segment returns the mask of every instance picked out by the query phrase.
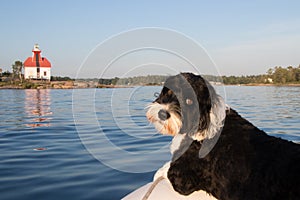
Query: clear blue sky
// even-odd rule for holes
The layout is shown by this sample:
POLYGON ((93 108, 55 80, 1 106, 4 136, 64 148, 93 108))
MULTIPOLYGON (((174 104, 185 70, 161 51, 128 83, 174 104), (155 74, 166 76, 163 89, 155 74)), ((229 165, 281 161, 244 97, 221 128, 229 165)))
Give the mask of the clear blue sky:
MULTIPOLYGON (((11 70, 11 66, 15 60, 23 61, 30 55, 34 44, 38 43, 42 50, 42 54, 50 60, 53 66, 52 73, 54 75, 75 77, 78 68, 91 51, 100 43, 111 36, 127 30, 143 27, 158 27, 176 30, 192 38, 204 47, 216 64, 223 75, 240 75, 263 74, 270 68, 277 66, 298 66, 300 62, 300 1, 277 1, 273 0, 265 1, 199 1, 153 0, 149 1, 138 0, 134 1, 128 0, 113 1, 89 0, 18 0, 1 0, 0 5, 0 68, 11 70)), ((92 77, 95 73, 82 75, 92 77)))

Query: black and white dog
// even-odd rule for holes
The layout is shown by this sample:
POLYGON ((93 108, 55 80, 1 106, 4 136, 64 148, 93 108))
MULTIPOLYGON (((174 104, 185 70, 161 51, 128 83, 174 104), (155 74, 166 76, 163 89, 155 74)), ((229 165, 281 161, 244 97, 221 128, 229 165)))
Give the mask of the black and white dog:
POLYGON ((226 107, 225 103, 210 84, 200 76, 189 73, 182 73, 167 79, 159 96, 148 108, 147 115, 148 120, 155 125, 156 129, 163 134, 170 134, 174 136, 171 146, 171 151, 173 155, 172 161, 164 166, 161 172, 171 183, 175 191, 187 195, 199 190, 203 190, 217 198, 223 200, 247 199, 251 200, 258 199, 300 199, 300 145, 289 141, 267 135, 238 114, 235 110, 226 107))

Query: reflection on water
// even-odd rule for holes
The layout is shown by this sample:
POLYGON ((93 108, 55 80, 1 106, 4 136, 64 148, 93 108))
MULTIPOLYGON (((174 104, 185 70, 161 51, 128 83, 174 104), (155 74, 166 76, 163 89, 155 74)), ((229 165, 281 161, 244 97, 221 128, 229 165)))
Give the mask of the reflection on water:
POLYGON ((25 90, 25 100, 24 104, 25 110, 28 120, 29 123, 26 123, 26 126, 33 127, 39 127, 43 126, 48 127, 51 125, 50 120, 51 122, 51 117, 52 113, 50 105, 51 104, 51 100, 50 91, 48 90, 25 90))

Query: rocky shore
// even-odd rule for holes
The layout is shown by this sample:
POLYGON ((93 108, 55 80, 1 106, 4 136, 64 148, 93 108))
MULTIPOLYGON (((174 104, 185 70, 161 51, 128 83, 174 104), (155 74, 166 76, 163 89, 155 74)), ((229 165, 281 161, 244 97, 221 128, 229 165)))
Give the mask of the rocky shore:
POLYGON ((46 81, 28 81, 24 82, 13 82, 15 83, 7 82, 0 82, 0 89, 70 89, 91 88, 125 88, 128 86, 116 85, 110 85, 98 84, 97 82, 93 81, 50 81, 52 82, 46 81))

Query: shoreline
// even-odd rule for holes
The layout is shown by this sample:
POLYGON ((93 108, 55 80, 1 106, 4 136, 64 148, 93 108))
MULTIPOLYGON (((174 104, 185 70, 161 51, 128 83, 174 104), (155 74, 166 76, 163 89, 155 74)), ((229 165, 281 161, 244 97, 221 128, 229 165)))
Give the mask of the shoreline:
POLYGON ((279 84, 271 84, 255 83, 250 83, 248 84, 238 84, 235 86, 266 86, 281 87, 300 87, 300 83, 295 83, 279 84))
POLYGON ((97 82, 89 81, 50 81, 45 82, 35 81, 29 81, 31 82, 26 82, 20 83, 22 82, 12 83, 4 83, 4 84, 0 82, 0 90, 3 89, 16 89, 20 90, 25 89, 78 89, 99 88, 128 88, 133 87, 135 86, 117 85, 108 85, 98 84, 97 82))
MULTIPOLYGON (((1 81, 0 84, 0 89, 80 89, 97 88, 102 89, 109 88, 107 89, 114 88, 130 88, 138 86, 154 86, 152 85, 109 85, 99 84, 95 82, 89 81, 53 81, 49 82, 34 82, 12 83, 7 83, 1 84, 1 81)), ((300 87, 300 83, 277 84, 272 84, 254 83, 251 83, 247 84, 221 84, 216 86, 253 86, 284 87, 300 87)))

